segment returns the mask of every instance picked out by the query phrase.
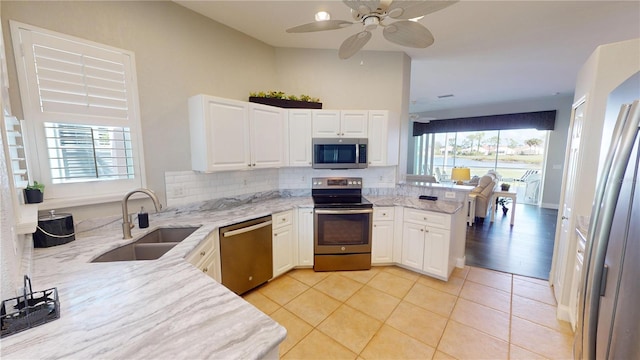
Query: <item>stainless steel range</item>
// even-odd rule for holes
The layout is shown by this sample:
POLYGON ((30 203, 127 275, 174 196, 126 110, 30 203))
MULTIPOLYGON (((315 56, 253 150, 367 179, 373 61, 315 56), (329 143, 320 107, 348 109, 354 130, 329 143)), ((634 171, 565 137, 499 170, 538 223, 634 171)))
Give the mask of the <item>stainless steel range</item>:
POLYGON ((362 196, 362 178, 340 177, 333 177, 329 178, 312 178, 312 195, 314 202, 314 271, 365 270, 371 267, 372 226, 373 204, 362 196))

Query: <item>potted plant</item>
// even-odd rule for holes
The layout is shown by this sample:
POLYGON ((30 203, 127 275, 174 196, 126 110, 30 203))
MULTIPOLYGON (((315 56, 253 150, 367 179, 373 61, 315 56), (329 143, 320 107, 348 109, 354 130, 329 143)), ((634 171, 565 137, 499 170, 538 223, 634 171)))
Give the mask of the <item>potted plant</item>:
POLYGON ((506 215, 509 209, 509 208, 506 207, 506 204, 510 202, 511 198, 501 197, 497 199, 496 204, 502 206, 503 215, 506 215))
POLYGON ((508 183, 502 183, 501 186, 501 190, 504 191, 509 191, 510 188, 510 184, 508 183))
POLYGON ((25 203, 30 204, 43 202, 44 190, 44 184, 35 181, 30 185, 28 184, 24 191, 25 203))
POLYGON ((249 98, 249 102, 257 103, 285 108, 299 108, 320 109, 322 108, 322 104, 318 98, 313 98, 304 94, 299 96, 293 95, 288 95, 280 91, 270 91, 268 92, 251 92, 249 98))

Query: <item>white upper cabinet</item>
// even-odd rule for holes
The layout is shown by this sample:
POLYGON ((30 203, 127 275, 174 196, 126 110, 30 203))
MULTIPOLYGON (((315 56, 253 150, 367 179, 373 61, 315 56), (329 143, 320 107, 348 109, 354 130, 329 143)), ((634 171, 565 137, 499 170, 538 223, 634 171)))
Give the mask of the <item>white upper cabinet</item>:
POLYGON ((191 143, 192 170, 208 172, 244 169, 258 167, 278 167, 286 165, 287 132, 286 111, 282 109, 240 101, 203 95, 197 95, 189 98, 189 112, 191 143))
POLYGON ((312 125, 314 138, 336 138, 340 137, 353 138, 366 138, 368 125, 368 111, 356 110, 312 110, 312 125))
POLYGON ((286 118, 287 114, 286 110, 280 108, 258 104, 249 103, 249 115, 251 138, 251 167, 281 167, 286 165, 286 155, 288 151, 288 135, 286 118))
POLYGON ((215 171, 234 170, 247 167, 250 162, 250 147, 249 130, 248 103, 234 100, 218 98, 205 95, 197 95, 189 99, 189 111, 191 142, 192 169, 198 171, 215 171))
POLYGON ((368 111, 364 110, 341 110, 341 137, 354 138, 366 138, 368 129, 368 111))
POLYGON ((288 112, 289 136, 289 166, 296 167, 310 167, 312 164, 312 129, 311 110, 307 109, 289 109, 288 112))
POLYGON ((388 151, 389 147, 388 138, 388 134, 389 112, 385 110, 373 110, 368 112, 368 161, 370 166, 380 166, 395 165, 395 163, 389 163, 388 158, 388 151))

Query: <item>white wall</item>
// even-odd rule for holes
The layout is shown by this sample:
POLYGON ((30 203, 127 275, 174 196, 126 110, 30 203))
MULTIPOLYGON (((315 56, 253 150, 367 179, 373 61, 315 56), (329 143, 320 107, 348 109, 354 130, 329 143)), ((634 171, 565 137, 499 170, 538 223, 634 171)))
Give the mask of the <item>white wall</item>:
MULTIPOLYGON (((546 155, 545 167, 544 171, 545 175, 542 192, 541 206, 549 208, 558 208, 561 190, 562 178, 568 127, 570 122, 573 94, 555 96, 504 103, 488 104, 465 108, 426 112, 420 113, 421 117, 441 119, 457 118, 527 112, 557 110, 556 116, 555 129, 550 133, 546 155)), ((408 146, 412 152, 413 141, 408 146)), ((412 125, 408 131, 412 133, 412 125)))
MULTIPOLYGON (((46 1, 42 2, 2 1, 2 24, 7 45, 11 44, 8 18, 66 34, 133 51, 136 59, 146 174, 148 187, 156 191, 164 203, 164 172, 168 170, 186 170, 190 168, 190 155, 187 98, 195 94, 204 93, 247 101, 250 90, 271 88, 276 81, 274 48, 169 1, 130 1, 120 2, 46 1)), ((12 46, 6 46, 13 113, 22 119, 22 112, 17 83, 15 64, 12 46)), ((97 209, 83 206, 83 212, 99 213, 104 212, 119 213, 119 203, 109 207, 101 206, 97 209)))
POLYGON ((576 183, 576 188, 579 189, 580 195, 575 197, 574 212, 575 216, 590 216, 593 201, 595 194, 595 188, 601 165, 606 154, 616 114, 612 117, 607 118, 606 114, 609 95, 612 91, 640 70, 640 39, 626 41, 599 46, 589 58, 579 73, 574 98, 574 102, 586 96, 585 116, 580 149, 580 158, 576 183))

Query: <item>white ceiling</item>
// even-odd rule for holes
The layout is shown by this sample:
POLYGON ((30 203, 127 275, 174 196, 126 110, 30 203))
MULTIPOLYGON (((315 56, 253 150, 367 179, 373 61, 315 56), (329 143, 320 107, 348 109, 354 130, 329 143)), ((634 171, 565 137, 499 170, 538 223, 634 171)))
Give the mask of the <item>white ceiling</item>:
MULTIPOLYGON (((640 1, 513 1, 477 1, 469 0, 456 3, 444 9, 426 16, 420 22, 430 30, 435 38, 435 44, 425 49, 406 48, 390 43, 383 38, 381 29, 376 29, 372 39, 362 50, 403 51, 412 58, 410 97, 410 113, 465 107, 481 104, 498 103, 573 93, 579 69, 598 45, 640 37, 640 1), (455 96, 442 99, 437 98, 447 93, 455 96)), ((361 30, 358 24, 337 30, 297 34, 285 33, 287 28, 313 21, 315 12, 322 10, 330 12, 332 19, 352 21, 348 7, 340 1, 273 1, 175 1, 186 7, 275 47, 333 49, 337 51, 343 40, 361 30)), ((353 58, 345 61, 359 61, 357 53, 353 58)))

